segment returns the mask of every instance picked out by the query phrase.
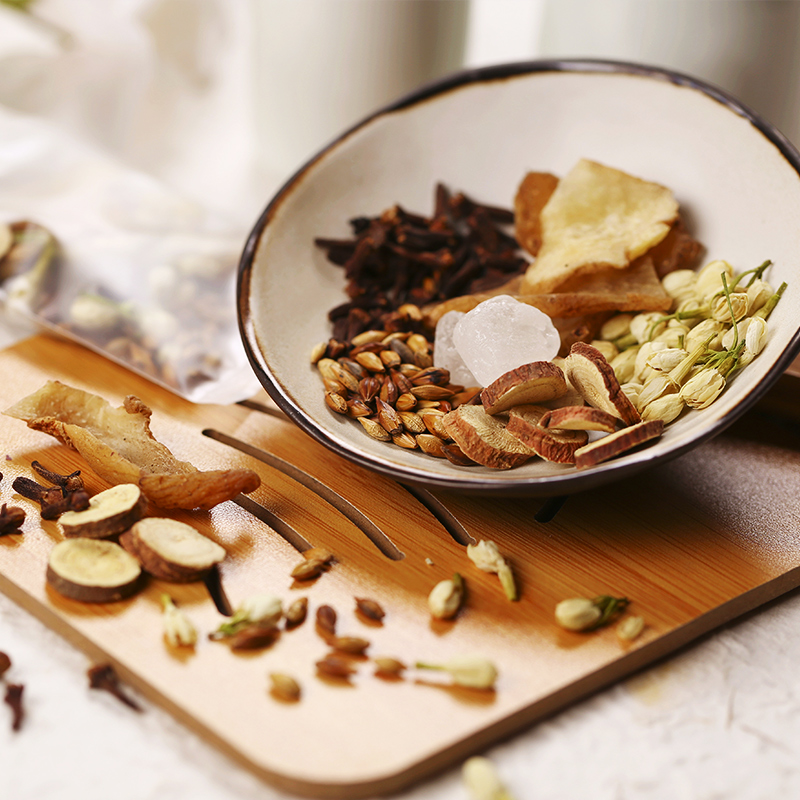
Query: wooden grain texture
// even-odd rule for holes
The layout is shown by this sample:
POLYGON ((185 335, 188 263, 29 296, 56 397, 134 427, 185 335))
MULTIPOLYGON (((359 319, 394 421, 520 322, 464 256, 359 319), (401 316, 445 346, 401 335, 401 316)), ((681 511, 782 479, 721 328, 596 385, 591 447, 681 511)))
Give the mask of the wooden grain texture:
POLYGON ((569 498, 552 522, 540 525, 534 518, 543 501, 476 498, 439 492, 435 495, 465 528, 459 542, 405 487, 348 463, 316 444, 276 412, 264 395, 250 406, 194 406, 73 344, 37 336, 0 355, 2 409, 53 378, 97 392, 117 405, 131 392, 153 407, 152 430, 177 456, 204 468, 245 466, 258 470, 264 484, 251 498, 312 545, 327 547, 337 555, 333 568, 311 584, 292 582, 289 572, 302 556, 281 534, 232 501, 207 512, 176 512, 226 548, 229 554, 221 569, 224 587, 233 605, 250 594, 270 592, 286 600, 308 596, 311 616, 322 603, 337 609, 339 632, 370 639, 367 657, 352 659, 358 671, 349 682, 322 679, 313 665, 329 651, 311 620, 281 636, 270 649, 241 656, 204 636, 223 621, 202 584, 179 585, 153 580, 133 599, 97 607, 64 599, 44 585, 47 552, 62 536, 57 522, 40 522, 36 506, 12 493, 14 476, 29 475, 34 458, 58 472, 82 468, 90 491, 106 488, 72 451, 14 419, 0 416, 0 439, 6 455, 0 500, 23 506, 29 514, 21 534, 0 538, 0 589, 88 653, 93 662, 110 661, 131 685, 268 781, 298 794, 351 798, 396 790, 459 760, 651 662, 800 583, 800 438, 785 431, 796 410, 797 379, 787 377, 741 424, 684 457, 626 481, 569 498), (568 633, 553 624, 553 608, 560 599, 604 593, 632 598, 630 612, 643 615, 648 625, 639 640, 622 646, 611 627, 591 634, 568 633), (454 688, 439 674, 410 669, 397 681, 374 676, 371 656, 390 655, 412 665, 418 660, 437 661, 462 653, 490 656, 500 670, 495 692, 454 688), (522 592, 518 603, 506 601, 496 576, 478 571, 465 555, 465 537, 494 539, 512 564, 522 592), (171 650, 162 639, 159 596, 167 591, 196 623, 202 637, 194 650, 171 650), (453 622, 431 621, 425 601, 432 585, 458 571, 467 581, 466 607, 453 622), (270 671, 291 673, 302 685, 302 700, 288 705, 268 695, 270 671), (304 486, 277 467, 279 458, 322 482, 352 504, 335 509, 306 477, 304 486), (356 615, 355 597, 375 598, 388 613, 380 626, 356 615), (365 532, 356 508, 378 529, 365 532))

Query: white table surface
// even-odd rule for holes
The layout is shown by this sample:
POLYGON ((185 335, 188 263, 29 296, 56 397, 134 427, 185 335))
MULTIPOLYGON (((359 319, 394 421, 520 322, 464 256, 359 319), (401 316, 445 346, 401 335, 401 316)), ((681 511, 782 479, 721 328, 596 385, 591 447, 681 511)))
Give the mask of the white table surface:
MULTIPOLYGON (((681 800, 800 798, 800 597, 795 591, 633 677, 583 701, 487 752, 517 800, 681 800)), ((136 714, 105 693, 89 690, 86 677, 89 659, 4 596, 0 595, 0 646, 14 661, 6 679, 24 684, 26 719, 20 732, 11 732, 9 708, 0 703, 0 800, 274 800, 290 797, 274 790, 199 739, 161 709, 143 700, 144 713, 136 714)), ((208 155, 218 118, 204 128, 191 127, 191 116, 173 122, 193 137, 179 158, 164 164, 151 157, 154 172, 191 197, 214 197, 218 205, 250 222, 282 175, 258 175, 247 150, 253 143, 239 130, 231 139, 239 150, 208 155)), ((398 800, 457 800, 468 797, 456 768, 396 796, 398 800)), ((44 0, 43 9, 85 28, 100 24, 93 17, 101 6, 81 0, 44 0)), ((227 93, 228 102, 243 103, 243 85, 231 83, 243 66, 233 56, 215 91, 227 93)), ((0 345, 16 339, 22 332, 2 327, 0 345)), ((232 14, 233 35, 243 35, 243 17, 232 14)), ((104 143, 127 157, 119 141, 104 143)), ((127 4, 138 11, 149 6, 144 1, 127 4)), ((71 120, 62 112, 59 123, 71 120)))

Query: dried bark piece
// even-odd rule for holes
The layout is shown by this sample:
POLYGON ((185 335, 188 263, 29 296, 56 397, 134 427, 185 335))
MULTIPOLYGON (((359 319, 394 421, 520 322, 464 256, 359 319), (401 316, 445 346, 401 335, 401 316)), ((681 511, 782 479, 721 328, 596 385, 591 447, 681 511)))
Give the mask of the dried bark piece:
POLYGON ((151 502, 163 508, 208 509, 239 494, 253 492, 260 484, 260 477, 250 469, 200 471, 190 463, 178 460, 165 445, 157 441, 150 431, 151 409, 135 396, 126 397, 122 407, 114 408, 103 398, 56 381, 48 381, 44 386, 5 411, 7 415, 26 421, 29 427, 46 433, 78 451, 97 474, 111 484, 130 483, 138 484, 151 502))
POLYGON ((66 597, 83 602, 100 603, 117 601, 133 595, 141 585, 141 568, 137 560, 117 544, 104 540, 81 538, 72 538, 58 543, 51 549, 45 579, 54 590, 66 597))
POLYGON ((564 371, 569 382, 578 390, 589 405, 604 411, 620 419, 627 425, 632 425, 641 421, 639 413, 622 390, 613 370, 601 352, 594 347, 583 342, 575 342, 564 362, 564 371))
POLYGON ((114 536, 127 530, 136 522, 142 518, 147 506, 147 500, 137 484, 119 484, 90 498, 89 507, 81 511, 66 511, 59 518, 65 537, 107 538, 114 536))
POLYGON ((542 243, 541 212, 553 193, 560 179, 551 173, 529 172, 524 177, 517 190, 514 201, 515 233, 520 246, 533 256, 537 255, 542 243))
POLYGON ((663 421, 659 419, 641 422, 634 424, 582 447, 575 453, 575 464, 577 468, 589 467, 608 460, 635 447, 662 435, 664 427, 663 421))
POLYGON ((556 463, 574 463, 575 452, 589 441, 586 431, 574 430, 544 429, 539 422, 550 411, 543 406, 529 405, 522 405, 510 409, 506 429, 508 433, 518 439, 543 459, 556 463))
POLYGON ((138 558, 145 570, 155 577, 172 582, 190 582, 203 579, 215 565, 225 560, 226 550, 188 524, 169 518, 148 517, 137 522, 120 537, 120 543, 138 558))
POLYGON ((515 405, 543 403, 556 398, 566 393, 568 388, 562 369, 548 361, 538 361, 525 364, 503 374, 481 391, 481 401, 486 412, 493 415, 507 410, 515 405))
POLYGON ((510 434, 501 420, 488 414, 482 406, 474 405, 463 405, 444 416, 443 423, 448 433, 467 457, 484 466, 499 469, 509 469, 520 465, 532 457, 535 451, 510 434))
POLYGON ((585 406, 568 406, 551 410, 542 416, 539 422, 542 428, 549 429, 597 431, 612 433, 616 430, 617 417, 599 409, 583 405, 585 406))

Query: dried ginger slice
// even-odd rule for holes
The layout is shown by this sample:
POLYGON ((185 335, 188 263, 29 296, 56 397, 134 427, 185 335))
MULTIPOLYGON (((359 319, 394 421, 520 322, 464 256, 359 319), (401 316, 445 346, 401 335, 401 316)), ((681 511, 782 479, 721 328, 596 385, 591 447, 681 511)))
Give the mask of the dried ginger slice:
POLYGON ((670 190, 658 184, 640 179, 623 172, 582 158, 567 176, 563 177, 541 212, 542 244, 535 261, 524 276, 521 293, 536 294, 554 291, 568 279, 607 267, 623 268, 665 238, 678 216, 678 204, 670 190))
POLYGON ((137 483, 150 501, 163 508, 206 509, 242 493, 253 492, 260 484, 260 477, 250 469, 200 471, 190 463, 177 459, 167 447, 156 440, 150 429, 151 409, 135 396, 126 397, 122 407, 114 408, 103 398, 57 381, 49 381, 41 388, 3 412, 9 416, 26 421, 28 427, 48 434, 80 453, 97 475, 112 484, 137 483))

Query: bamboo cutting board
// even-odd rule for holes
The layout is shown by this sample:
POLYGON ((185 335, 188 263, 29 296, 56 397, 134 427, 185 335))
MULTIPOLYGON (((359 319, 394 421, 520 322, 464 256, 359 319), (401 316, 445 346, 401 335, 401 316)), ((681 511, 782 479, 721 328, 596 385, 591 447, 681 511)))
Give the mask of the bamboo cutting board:
POLYGON ((798 378, 787 377, 735 428, 685 456, 625 482, 570 498, 551 522, 539 522, 550 506, 540 500, 486 499, 408 489, 338 459, 281 417, 266 399, 229 407, 192 405, 74 344, 37 336, 0 355, 2 409, 54 378, 99 393, 116 405, 132 392, 153 408, 152 430, 177 456, 205 469, 244 465, 258 471, 264 483, 243 506, 231 501, 208 512, 177 513, 224 546, 229 554, 221 569, 223 587, 233 605, 250 594, 270 592, 287 601, 307 595, 311 618, 264 651, 241 655, 204 637, 224 620, 203 584, 179 585, 152 580, 141 594, 124 602, 95 606, 64 599, 45 586, 47 552, 62 537, 57 523, 40 521, 37 507, 12 492, 13 477, 29 474, 33 459, 60 473, 82 468, 90 492, 106 488, 68 448, 14 420, 0 415, 0 436, 6 456, 0 498, 29 512, 22 534, 0 538, 0 589, 99 662, 112 662, 125 681, 262 777, 285 790, 305 795, 349 798, 399 790, 671 652, 700 635, 800 584, 800 438, 796 432, 798 378), (553 623, 553 608, 561 598, 602 594, 631 597, 630 613, 644 615, 648 627, 634 643, 622 646, 611 627, 591 634, 566 633, 553 623), (410 668, 399 681, 375 677, 369 656, 392 655, 412 666, 417 660, 442 661, 463 653, 490 656, 500 671, 495 691, 456 689, 438 674, 410 668), (314 629, 313 613, 323 603, 338 612, 338 632, 369 638, 368 657, 354 660, 357 671, 350 681, 322 679, 313 665, 329 651, 314 629), (465 556, 466 542, 491 537, 512 563, 522 593, 519 603, 507 602, 495 576, 478 571, 465 556), (159 597, 167 591, 192 618, 202 636, 194 650, 171 650, 162 639, 159 597), (425 602, 432 585, 458 571, 468 586, 466 606, 454 622, 432 622, 425 602), (338 562, 313 584, 294 583, 288 575, 307 545, 323 546, 335 552, 338 562), (288 672, 302 684, 303 696, 295 705, 279 702, 268 694, 268 672, 288 672), (354 597, 373 597, 387 610, 382 625, 359 618, 354 610, 354 597))

